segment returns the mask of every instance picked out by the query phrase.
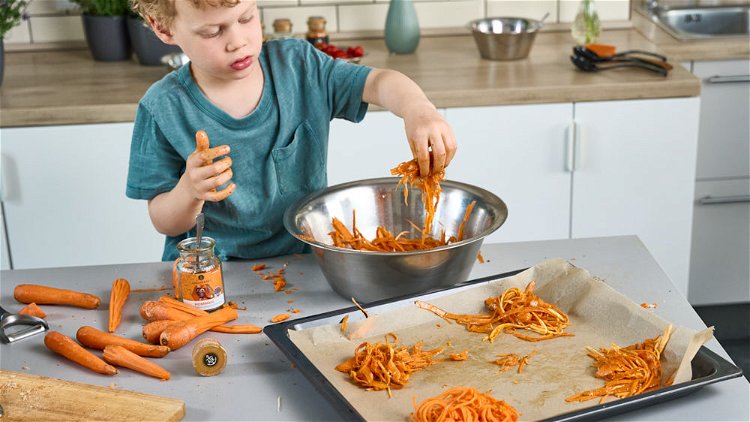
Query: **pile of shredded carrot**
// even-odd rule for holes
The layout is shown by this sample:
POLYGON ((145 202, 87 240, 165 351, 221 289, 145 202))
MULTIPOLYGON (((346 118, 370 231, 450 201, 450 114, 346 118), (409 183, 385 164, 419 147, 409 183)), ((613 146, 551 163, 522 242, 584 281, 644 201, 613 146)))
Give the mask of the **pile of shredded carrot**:
POLYGON ((609 349, 603 348, 596 350, 592 348, 587 348, 589 356, 595 360, 594 365, 597 369, 595 376, 605 380, 605 385, 600 388, 582 392, 567 398, 566 401, 585 401, 600 397, 601 404, 610 396, 621 398, 629 397, 673 384, 671 378, 663 382, 662 377, 661 355, 672 333, 672 328, 670 324, 661 336, 651 339, 647 339, 643 342, 622 348, 614 344, 609 349))
POLYGON ((480 315, 466 315, 449 313, 431 304, 420 301, 414 302, 418 307, 428 310, 447 320, 453 320, 460 324, 465 326, 469 332, 489 333, 484 339, 492 341, 502 332, 509 333, 520 339, 528 341, 538 341, 563 336, 573 336, 563 331, 569 324, 569 317, 556 306, 545 302, 534 293, 535 282, 531 281, 524 291, 516 287, 506 290, 501 296, 486 298, 485 305, 491 313, 480 315), (540 336, 529 336, 516 332, 517 328, 534 332, 540 336))
POLYGON ((513 407, 504 401, 498 400, 486 393, 482 393, 471 387, 454 387, 434 397, 426 399, 418 405, 414 404, 415 411, 410 416, 411 422, 444 421, 518 421, 519 414, 513 407))
POLYGON ((350 231, 342 221, 335 217, 332 218, 333 231, 329 233, 334 245, 338 247, 380 252, 399 252, 431 249, 463 240, 465 225, 476 204, 476 200, 468 205, 457 234, 446 239, 445 231, 441 232, 440 239, 433 238, 431 234, 435 214, 441 191, 440 182, 444 177, 444 171, 424 177, 419 176, 419 168, 415 159, 401 164, 390 170, 393 175, 401 176, 398 185, 404 185, 404 202, 408 205, 408 195, 409 187, 413 186, 421 190, 425 215, 423 228, 418 228, 412 223, 415 229, 421 233, 421 237, 417 239, 408 238, 408 230, 395 234, 382 226, 377 227, 374 240, 368 240, 358 229, 356 223, 356 212, 352 211, 352 230, 350 231))
POLYGON ((408 206, 408 193, 410 185, 422 190, 422 201, 426 212, 425 217, 423 233, 430 233, 441 191, 440 182, 445 178, 445 170, 435 173, 431 172, 427 177, 421 177, 418 162, 414 158, 413 160, 401 163, 390 171, 393 176, 400 176, 399 185, 403 185, 404 197, 404 201, 408 206))
POLYGON ((508 370, 512 367, 518 365, 517 373, 522 373, 524 366, 529 364, 529 358, 535 354, 537 350, 535 350, 525 356, 521 357, 514 353, 501 354, 497 354, 498 358, 493 362, 501 367, 501 372, 504 372, 508 370))
POLYGON ((411 350, 406 346, 399 346, 397 336, 393 333, 388 333, 385 337, 385 343, 374 343, 364 342, 357 347, 353 357, 338 365, 335 369, 348 374, 355 383, 369 390, 386 390, 391 397, 391 389, 400 389, 408 383, 409 375, 434 363, 433 357, 443 351, 442 347, 431 350, 421 350, 421 342, 414 345, 411 350))

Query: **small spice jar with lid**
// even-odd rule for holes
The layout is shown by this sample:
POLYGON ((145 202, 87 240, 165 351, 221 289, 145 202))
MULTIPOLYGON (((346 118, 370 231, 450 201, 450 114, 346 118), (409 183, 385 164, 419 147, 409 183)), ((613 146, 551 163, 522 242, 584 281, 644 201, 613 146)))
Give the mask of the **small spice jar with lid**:
POLYGON ((273 25, 274 30, 273 39, 281 39, 290 38, 293 36, 292 31, 292 23, 290 19, 286 18, 279 18, 274 20, 273 25))
POLYGON ((199 246, 195 237, 190 237, 178 243, 177 248, 180 254, 175 263, 173 270, 173 276, 177 298, 199 309, 207 311, 213 311, 223 306, 225 302, 225 296, 221 260, 214 254, 215 240, 209 237, 202 237, 199 246))
POLYGON ((308 26, 308 31, 306 35, 306 39, 314 45, 321 43, 329 44, 329 36, 327 32, 325 27, 326 23, 326 18, 319 16, 310 16, 307 22, 308 26))

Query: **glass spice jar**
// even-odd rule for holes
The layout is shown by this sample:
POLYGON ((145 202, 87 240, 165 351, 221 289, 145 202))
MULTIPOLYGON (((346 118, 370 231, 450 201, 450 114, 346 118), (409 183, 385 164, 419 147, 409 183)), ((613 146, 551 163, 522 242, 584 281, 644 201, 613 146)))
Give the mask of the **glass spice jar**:
POLYGON ((290 38, 293 36, 292 29, 292 23, 290 19, 286 18, 279 18, 274 20, 273 25, 274 32, 272 35, 272 39, 281 39, 290 38))
POLYGON ((315 45, 320 43, 329 44, 329 36, 327 32, 325 27, 326 23, 326 18, 319 16, 310 16, 307 22, 308 26, 308 31, 306 35, 306 40, 315 45))
POLYGON ((183 240, 177 244, 177 248, 180 255, 175 262, 173 269, 173 279, 176 297, 184 303, 194 306, 199 309, 207 311, 213 311, 223 306, 225 302, 225 296, 221 260, 214 254, 215 240, 209 237, 202 237, 200 246, 194 236, 183 240))

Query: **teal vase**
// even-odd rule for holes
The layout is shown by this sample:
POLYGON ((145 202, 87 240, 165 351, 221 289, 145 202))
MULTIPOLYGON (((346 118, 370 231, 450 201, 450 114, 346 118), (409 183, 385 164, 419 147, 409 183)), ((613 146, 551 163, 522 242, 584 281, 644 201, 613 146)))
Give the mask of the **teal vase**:
POLYGON ((419 44, 420 36, 420 30, 415 7, 412 0, 391 0, 388 11, 385 27, 385 42, 388 49, 391 53, 400 54, 409 54, 414 52, 419 44))

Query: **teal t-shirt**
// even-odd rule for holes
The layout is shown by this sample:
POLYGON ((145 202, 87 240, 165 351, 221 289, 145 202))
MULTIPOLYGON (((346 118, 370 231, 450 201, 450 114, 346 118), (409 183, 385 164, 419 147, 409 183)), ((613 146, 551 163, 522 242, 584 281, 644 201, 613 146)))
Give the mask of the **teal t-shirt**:
MULTIPOLYGON (((266 42, 258 59, 265 77, 262 96, 256 109, 244 118, 234 118, 210 102, 196 84, 187 65, 169 74, 151 86, 139 103, 132 139, 126 195, 135 199, 149 199, 173 189, 184 172, 186 159, 195 149, 195 132, 202 129, 207 132, 212 146, 229 145, 236 191, 222 202, 205 202, 205 235, 215 238, 217 255, 224 260, 235 258, 254 259, 303 252, 305 246, 287 233, 282 222, 283 213, 292 202, 327 185, 327 147, 330 121, 335 117, 357 122, 364 118, 368 106, 361 99, 369 68, 332 59, 303 40, 289 39, 266 42)), ((167 236, 162 260, 173 260, 179 255, 175 245, 193 232, 175 237, 167 236)))

